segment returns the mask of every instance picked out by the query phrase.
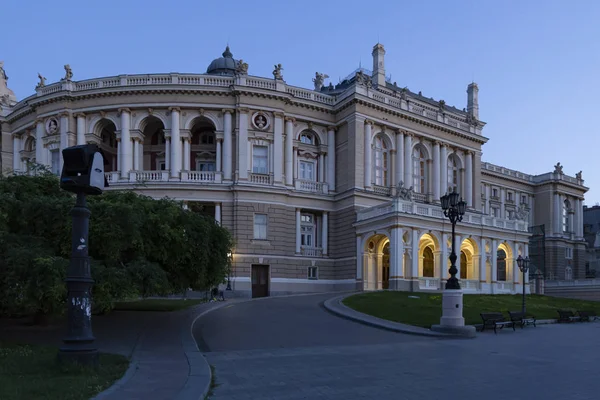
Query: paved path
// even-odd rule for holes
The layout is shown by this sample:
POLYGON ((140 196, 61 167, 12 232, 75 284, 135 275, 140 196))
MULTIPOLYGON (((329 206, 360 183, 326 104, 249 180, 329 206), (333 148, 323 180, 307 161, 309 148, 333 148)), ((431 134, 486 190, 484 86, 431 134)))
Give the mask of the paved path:
POLYGON ((194 333, 209 362, 215 367, 217 387, 211 399, 276 399, 280 400, 295 399, 396 399, 423 400, 444 398, 477 399, 565 399, 575 400, 600 398, 600 380, 594 379, 600 347, 600 323, 540 326, 522 330, 480 334, 473 340, 436 339, 405 335, 376 329, 333 316, 321 308, 319 303, 332 295, 319 295, 270 299, 234 304, 206 315, 197 322, 194 333))

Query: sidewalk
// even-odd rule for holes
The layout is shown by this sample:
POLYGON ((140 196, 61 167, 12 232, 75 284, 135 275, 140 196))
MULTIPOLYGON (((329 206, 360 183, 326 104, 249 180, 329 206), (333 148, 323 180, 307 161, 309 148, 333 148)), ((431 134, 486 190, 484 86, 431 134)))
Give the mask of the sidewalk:
MULTIPOLYGON (((211 371, 203 355, 198 350, 191 332, 191 325, 198 316, 206 312, 234 303, 235 298, 224 302, 204 303, 185 310, 174 312, 145 312, 123 311, 113 312, 105 316, 93 316, 92 326, 97 345, 100 352, 121 354, 130 358, 130 366, 123 377, 107 390, 94 397, 95 400, 168 400, 200 400, 208 390, 211 378, 211 371)), ((0 320, 0 339, 17 342, 45 345, 60 346, 65 329, 62 323, 43 327, 25 326, 0 320)))

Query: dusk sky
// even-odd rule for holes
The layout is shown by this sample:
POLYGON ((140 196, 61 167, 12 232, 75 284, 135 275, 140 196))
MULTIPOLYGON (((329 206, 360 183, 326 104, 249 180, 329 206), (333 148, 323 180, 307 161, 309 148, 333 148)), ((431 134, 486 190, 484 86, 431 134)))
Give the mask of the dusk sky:
POLYGON ((566 1, 544 0, 516 1, 444 0, 402 1, 181 1, 52 1, 3 0, 1 4, 0 60, 4 60, 9 86, 20 100, 34 93, 38 72, 48 78, 47 84, 57 81, 64 75, 63 64, 71 64, 75 80, 123 74, 178 72, 204 73, 212 59, 219 57, 228 42, 234 55, 248 63, 250 75, 272 77, 273 64, 282 63, 285 82, 310 89, 315 71, 327 73, 334 84, 358 67, 372 68, 371 49, 379 40, 386 48, 386 72, 397 84, 459 108, 466 107, 466 86, 473 80, 479 84, 480 118, 487 123, 482 133, 490 140, 483 147, 483 160, 531 174, 549 173, 560 160, 566 174, 573 176, 580 170, 590 191, 585 195, 587 206, 600 202, 600 176, 597 172, 599 140, 595 118, 600 110, 600 2, 592 0, 566 1))

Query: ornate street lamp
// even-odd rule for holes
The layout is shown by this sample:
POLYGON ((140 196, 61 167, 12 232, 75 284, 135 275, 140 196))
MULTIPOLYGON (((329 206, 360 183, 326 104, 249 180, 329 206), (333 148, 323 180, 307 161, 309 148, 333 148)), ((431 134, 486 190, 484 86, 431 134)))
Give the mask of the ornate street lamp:
POLYGON ((528 271, 529 267, 529 263, 530 261, 529 257, 523 258, 520 254, 517 259, 517 263, 518 267, 522 273, 522 284, 523 288, 522 301, 522 313, 525 314, 526 312, 526 298, 525 279, 525 275, 528 271))
MULTIPOLYGON (((226 289, 227 291, 231 291, 232 290, 230 276, 231 278, 231 268, 229 268, 227 280, 227 284, 226 289)), ((228 259, 231 260, 232 254, 233 253, 229 252, 227 254, 228 259)))
POLYGON ((453 192, 448 194, 443 195, 440 199, 442 208, 445 216, 450 219, 452 227, 452 250, 449 258, 451 263, 450 270, 449 268, 450 278, 446 281, 445 289, 452 289, 457 290, 461 289, 460 287, 459 280, 455 277, 458 271, 456 267, 457 254, 456 256, 455 230, 456 222, 461 222, 466 210, 466 202, 462 200, 459 201, 459 195, 454 189, 453 192))

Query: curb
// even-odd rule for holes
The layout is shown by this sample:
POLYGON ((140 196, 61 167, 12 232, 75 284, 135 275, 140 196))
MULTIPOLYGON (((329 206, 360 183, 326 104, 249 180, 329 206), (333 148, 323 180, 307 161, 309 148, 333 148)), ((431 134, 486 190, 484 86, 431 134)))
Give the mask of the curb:
POLYGON ((351 295, 346 293, 345 295, 334 297, 323 302, 323 307, 328 311, 340 317, 353 321, 377 328, 400 333, 437 338, 455 339, 460 338, 465 338, 465 336, 461 335, 437 332, 432 331, 428 329, 400 323, 390 321, 375 317, 359 312, 348 307, 343 304, 342 300, 351 295))

